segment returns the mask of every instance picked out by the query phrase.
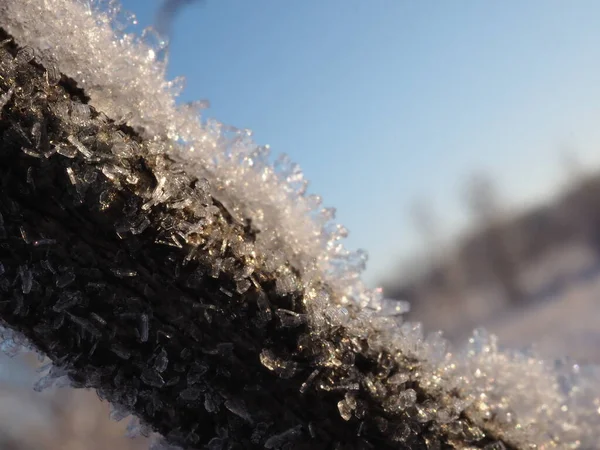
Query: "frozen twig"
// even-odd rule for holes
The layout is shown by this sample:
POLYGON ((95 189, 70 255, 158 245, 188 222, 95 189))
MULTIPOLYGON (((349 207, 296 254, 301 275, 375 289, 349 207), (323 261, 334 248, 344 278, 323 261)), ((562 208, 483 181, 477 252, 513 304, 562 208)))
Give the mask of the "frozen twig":
POLYGON ((48 84, 46 69, 22 54, 28 50, 5 44, 0 51, 0 90, 13 93, 2 109, 0 165, 0 209, 2 241, 0 256, 4 270, 0 282, 0 314, 6 325, 22 333, 67 373, 74 386, 93 388, 104 398, 131 411, 175 443, 191 447, 237 444, 245 448, 328 448, 336 444, 350 448, 413 448, 435 441, 445 445, 469 442, 480 447, 498 440, 491 432, 466 432, 475 428, 465 414, 461 428, 434 425, 427 416, 419 420, 404 413, 437 393, 407 379, 397 384, 398 391, 408 382, 412 393, 398 407, 388 408, 377 385, 394 374, 418 370, 419 362, 407 360, 402 368, 384 353, 370 352, 365 340, 353 338, 343 327, 332 327, 313 334, 301 317, 306 314, 305 299, 298 279, 285 295, 276 292, 277 276, 259 265, 246 279, 241 272, 256 256, 250 251, 254 232, 250 224, 236 224, 223 206, 211 196, 202 180, 195 179, 166 154, 152 154, 147 143, 124 125, 117 124, 86 105, 85 94, 64 76, 58 85, 48 84), (176 206, 187 198, 193 202, 183 209, 176 206))

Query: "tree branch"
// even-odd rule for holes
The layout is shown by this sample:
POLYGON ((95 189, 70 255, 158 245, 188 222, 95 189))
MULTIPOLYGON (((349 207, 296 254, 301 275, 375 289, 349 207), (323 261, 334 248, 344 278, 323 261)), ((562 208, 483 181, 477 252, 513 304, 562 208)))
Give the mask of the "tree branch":
MULTIPOLYGON (((257 232, 249 220, 239 224, 213 194, 205 180, 195 178, 175 156, 154 150, 153 141, 141 137, 125 124, 116 122, 87 105, 85 93, 70 79, 38 64, 31 50, 8 43, 0 47, 0 262, 0 316, 4 325, 23 334, 41 352, 50 357, 56 367, 51 376, 67 375, 75 387, 94 388, 101 397, 139 417, 148 427, 161 433, 170 442, 187 448, 234 449, 325 449, 516 448, 493 417, 484 419, 473 408, 459 409, 460 393, 426 383, 418 374, 430 367, 412 355, 397 355, 371 345, 372 332, 361 336, 330 320, 318 327, 312 323, 310 302, 297 269, 288 262, 275 264, 253 247, 257 232), (287 288, 279 286, 284 277, 287 288)), ((360 314, 349 305, 347 314, 360 314)), ((0 40, 10 37, 2 30, 0 40)))

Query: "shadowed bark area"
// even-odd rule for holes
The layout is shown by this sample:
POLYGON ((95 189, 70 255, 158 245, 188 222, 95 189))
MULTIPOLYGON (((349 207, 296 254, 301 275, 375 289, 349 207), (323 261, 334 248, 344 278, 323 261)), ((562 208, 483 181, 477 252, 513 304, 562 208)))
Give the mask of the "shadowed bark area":
MULTIPOLYGON (((84 92, 71 80, 37 63, 31 50, 6 42, 0 49, 0 316, 4 325, 20 332, 57 365, 56 374, 66 373, 75 387, 95 388, 101 397, 138 416, 148 428, 160 432, 170 442, 186 448, 235 449, 336 449, 515 448, 499 441, 501 435, 492 422, 474 424, 465 413, 445 424, 417 414, 414 403, 394 411, 385 401, 409 388, 415 391, 419 403, 447 394, 411 381, 379 388, 396 373, 419 370, 419 361, 406 357, 402 367, 387 354, 372 350, 364 339, 355 338, 342 326, 313 329, 306 319, 305 294, 296 270, 285 262, 278 268, 269 264, 269 256, 256 254, 253 244, 257 232, 249 222, 237 223, 212 193, 205 180, 194 177, 176 157, 154 151, 152 143, 87 105, 84 92), (282 270, 287 271, 292 286, 283 293, 276 282, 282 270)), ((0 41, 9 37, 0 30, 0 41)))

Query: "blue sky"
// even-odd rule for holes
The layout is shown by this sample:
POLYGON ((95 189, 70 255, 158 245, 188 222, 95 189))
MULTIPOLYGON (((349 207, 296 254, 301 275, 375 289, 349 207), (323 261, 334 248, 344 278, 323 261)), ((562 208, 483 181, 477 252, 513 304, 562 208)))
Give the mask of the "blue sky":
MULTIPOLYGON (((187 86, 181 101, 208 99, 211 103, 209 115, 231 125, 254 130, 257 143, 270 144, 275 153, 286 152, 302 166, 314 192, 323 196, 326 205, 338 208, 338 220, 350 229, 349 248, 366 248, 371 256, 365 280, 376 284, 400 259, 411 255, 423 246, 407 212, 415 199, 427 199, 438 216, 445 236, 452 236, 465 225, 467 213, 460 199, 462 183, 474 171, 485 171, 493 177, 503 198, 516 209, 552 194, 563 185, 566 175, 559 153, 566 147, 575 151, 583 164, 595 167, 600 163, 600 26, 600 2, 555 0, 452 1, 406 0, 209 0, 190 6, 177 17, 173 31, 169 75, 187 77, 187 86)), ((123 0, 124 6, 137 15, 141 25, 151 25, 160 2, 153 0, 123 0)))

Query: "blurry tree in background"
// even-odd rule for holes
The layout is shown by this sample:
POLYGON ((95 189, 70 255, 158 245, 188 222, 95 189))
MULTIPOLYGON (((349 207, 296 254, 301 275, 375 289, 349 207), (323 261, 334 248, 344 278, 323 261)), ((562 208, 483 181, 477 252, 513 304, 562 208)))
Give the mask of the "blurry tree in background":
POLYGON ((411 205, 410 216, 417 233, 421 235, 424 247, 426 266, 431 273, 429 286, 418 286, 417 296, 438 300, 438 307, 442 308, 455 306, 459 302, 462 295, 462 273, 460 261, 456 260, 456 252, 454 248, 442 235, 441 222, 432 205, 425 199, 418 199, 411 205))
POLYGON ((469 177, 465 185, 464 194, 465 203, 476 222, 482 224, 489 224, 497 221, 501 212, 501 208, 500 201, 496 186, 490 176, 482 172, 476 172, 469 177))
POLYGON ((415 255, 414 261, 424 261, 418 272, 409 263, 392 282, 384 283, 384 291, 388 297, 411 301, 411 319, 423 322, 426 328, 443 330, 450 339, 460 342, 467 337, 473 327, 482 326, 499 335, 501 340, 514 348, 544 342, 545 354, 556 358, 568 353, 584 361, 600 362, 600 331, 597 326, 600 315, 597 299, 600 282, 600 172, 583 166, 573 148, 563 147, 557 152, 559 167, 555 196, 524 208, 515 208, 505 204, 492 178, 480 171, 465 180, 460 198, 470 220, 467 229, 449 239, 441 236, 443 219, 434 215, 429 203, 422 201, 410 210, 410 217, 425 243, 424 255, 415 255))
POLYGON ((424 199, 417 199, 411 206, 409 214, 416 231, 421 236, 424 246, 427 259, 429 264, 438 259, 440 255, 438 254, 441 241, 440 237, 439 220, 435 213, 431 204, 424 199))
POLYGON ((516 305, 522 300, 523 294, 519 285, 519 262, 517 258, 516 239, 512 234, 510 228, 505 227, 503 223, 506 219, 497 190, 491 178, 483 173, 475 173, 468 179, 464 193, 465 202, 470 211, 477 228, 482 230, 484 248, 482 249, 485 254, 482 262, 487 277, 492 278, 498 285, 502 291, 506 300, 516 305))
POLYGON ((567 189, 575 185, 586 177, 585 170, 577 152, 570 146, 563 146, 560 152, 560 163, 564 170, 566 175, 566 179, 567 189))

